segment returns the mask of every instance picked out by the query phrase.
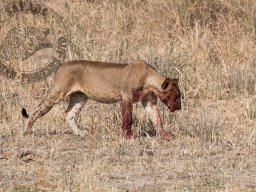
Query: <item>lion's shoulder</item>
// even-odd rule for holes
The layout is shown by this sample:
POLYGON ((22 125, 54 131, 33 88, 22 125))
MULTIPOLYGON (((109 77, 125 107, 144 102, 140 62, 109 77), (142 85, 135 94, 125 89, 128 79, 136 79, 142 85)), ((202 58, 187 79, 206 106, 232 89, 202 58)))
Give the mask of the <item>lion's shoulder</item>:
POLYGON ((137 60, 133 61, 128 64, 130 71, 140 73, 146 73, 148 69, 150 66, 149 64, 142 60, 137 60))

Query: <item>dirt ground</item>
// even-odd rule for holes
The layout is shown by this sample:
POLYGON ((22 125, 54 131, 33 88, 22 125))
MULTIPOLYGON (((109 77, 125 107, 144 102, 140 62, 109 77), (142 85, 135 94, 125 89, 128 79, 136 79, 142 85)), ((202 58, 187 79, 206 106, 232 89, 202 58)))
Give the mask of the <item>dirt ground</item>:
MULTIPOLYGON (((185 109, 170 117, 167 124, 177 137, 174 141, 167 142, 156 136, 149 137, 142 134, 138 138, 127 140, 118 135, 119 131, 118 122, 115 128, 102 122, 107 128, 90 119, 97 116, 95 112, 83 110, 80 117, 88 120, 91 136, 85 139, 73 135, 64 123, 57 127, 54 121, 49 122, 47 117, 42 119, 43 123, 36 126, 34 135, 24 137, 19 135, 18 131, 1 133, 0 144, 1 148, 0 155, 0 187, 2 191, 254 191, 256 187, 256 155, 255 122, 246 125, 242 123, 232 127, 234 121, 238 122, 236 113, 231 119, 229 114, 233 107, 231 103, 223 108, 224 103, 215 104, 208 101, 193 109, 193 113, 199 116, 192 115, 184 103, 185 109), (239 130, 244 125, 244 133, 239 130), (50 125, 41 126, 48 121, 50 125), (197 129, 198 126, 209 130, 197 129)), ((118 115, 118 106, 97 105, 91 101, 88 108, 104 109, 105 113, 101 114, 103 120, 109 111, 113 112, 113 117, 118 115)), ((151 126, 143 116, 142 120, 134 119, 141 122, 134 128, 137 133, 145 131, 145 126, 138 128, 142 125, 151 126)), ((61 118, 61 114, 57 114, 62 106, 60 105, 52 112, 57 118, 61 118)), ((137 106, 135 112, 138 116, 141 112, 141 107, 137 106)), ((168 109, 163 109, 165 117, 168 109)))

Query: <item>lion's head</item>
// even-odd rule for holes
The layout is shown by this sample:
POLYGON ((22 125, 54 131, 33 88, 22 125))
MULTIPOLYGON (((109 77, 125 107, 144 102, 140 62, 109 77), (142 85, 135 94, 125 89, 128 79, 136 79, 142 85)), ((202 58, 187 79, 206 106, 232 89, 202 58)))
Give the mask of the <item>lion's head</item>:
POLYGON ((176 79, 166 78, 162 85, 161 86, 161 91, 159 91, 157 92, 157 96, 169 109, 172 112, 176 111, 181 109, 181 93, 178 86, 178 79, 176 79))

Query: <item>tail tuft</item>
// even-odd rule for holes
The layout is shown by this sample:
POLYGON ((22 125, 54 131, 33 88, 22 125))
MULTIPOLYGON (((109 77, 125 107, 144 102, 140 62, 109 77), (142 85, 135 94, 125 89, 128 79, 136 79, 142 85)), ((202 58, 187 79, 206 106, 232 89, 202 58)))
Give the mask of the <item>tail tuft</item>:
POLYGON ((29 116, 25 108, 22 108, 22 115, 24 118, 28 118, 29 116))

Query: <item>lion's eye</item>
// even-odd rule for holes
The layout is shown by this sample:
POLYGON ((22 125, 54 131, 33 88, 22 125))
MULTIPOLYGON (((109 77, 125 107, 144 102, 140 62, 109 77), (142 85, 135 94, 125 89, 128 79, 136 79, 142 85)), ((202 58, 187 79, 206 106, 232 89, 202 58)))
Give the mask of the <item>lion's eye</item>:
POLYGON ((175 94, 174 99, 175 97, 175 100, 180 98, 181 94, 180 96, 180 93, 176 93, 178 94, 175 94))

